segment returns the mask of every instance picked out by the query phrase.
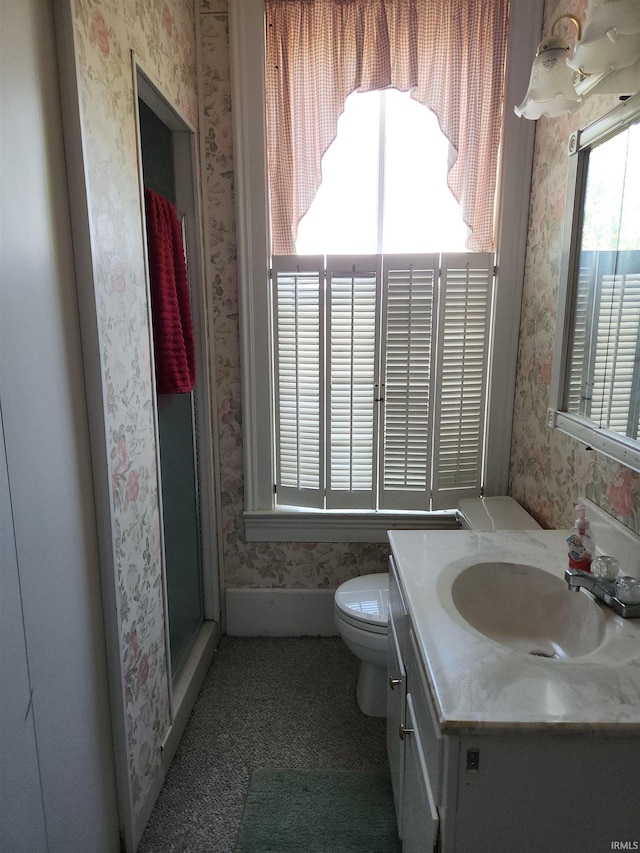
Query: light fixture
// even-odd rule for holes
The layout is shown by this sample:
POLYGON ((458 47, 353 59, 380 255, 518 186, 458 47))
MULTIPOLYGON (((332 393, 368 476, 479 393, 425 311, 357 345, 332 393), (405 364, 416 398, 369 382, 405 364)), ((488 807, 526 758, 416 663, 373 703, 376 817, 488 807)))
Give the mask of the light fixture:
POLYGON ((562 37, 555 35, 555 29, 559 22, 566 18, 572 21, 578 29, 578 40, 581 35, 580 23, 573 15, 563 15, 555 21, 552 27, 552 35, 539 44, 532 68, 528 91, 522 104, 515 108, 515 113, 520 117, 536 120, 542 116, 555 117, 576 110, 581 106, 582 100, 576 91, 575 84, 576 72, 568 66, 569 45, 562 37))
POLYGON ((636 0, 592 0, 587 8, 584 32, 575 47, 573 56, 566 61, 569 66, 585 75, 599 74, 627 67, 640 61, 640 2, 636 0))
POLYGON ((551 36, 540 43, 533 65, 528 91, 522 104, 515 108, 516 115, 535 120, 542 116, 555 117, 578 109, 590 93, 629 95, 640 91, 640 0, 590 0, 586 13, 584 35, 579 21, 574 15, 562 15, 553 23, 551 36), (572 56, 568 43, 555 33, 557 25, 564 19, 570 20, 577 27, 577 40, 572 56))

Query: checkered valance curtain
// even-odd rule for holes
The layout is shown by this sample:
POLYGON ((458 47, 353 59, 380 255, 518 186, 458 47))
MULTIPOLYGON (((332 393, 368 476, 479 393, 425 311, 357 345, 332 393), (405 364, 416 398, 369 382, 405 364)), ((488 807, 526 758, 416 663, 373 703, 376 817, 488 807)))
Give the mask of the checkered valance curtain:
POLYGON ((292 0, 265 0, 268 145, 273 254, 294 254, 298 224, 310 206, 321 181, 321 158, 336 136, 338 120, 348 95, 356 90, 362 92, 392 87, 406 91, 436 114, 453 151, 448 180, 471 232, 467 247, 473 251, 494 251, 494 200, 503 103, 504 64, 509 0, 292 0))

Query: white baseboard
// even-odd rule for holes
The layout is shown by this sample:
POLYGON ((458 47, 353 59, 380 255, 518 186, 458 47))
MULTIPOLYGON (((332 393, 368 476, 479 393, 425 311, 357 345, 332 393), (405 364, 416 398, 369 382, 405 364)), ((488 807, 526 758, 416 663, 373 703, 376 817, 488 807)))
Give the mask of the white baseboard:
POLYGON ((274 637, 297 636, 338 636, 333 617, 334 589, 259 589, 229 588, 226 591, 226 633, 231 636, 270 636, 274 637))

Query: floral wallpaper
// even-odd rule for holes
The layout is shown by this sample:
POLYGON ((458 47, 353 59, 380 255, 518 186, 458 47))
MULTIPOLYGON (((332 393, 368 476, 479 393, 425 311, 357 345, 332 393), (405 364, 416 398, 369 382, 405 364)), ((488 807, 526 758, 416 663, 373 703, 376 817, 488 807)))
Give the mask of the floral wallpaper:
POLYGON ((253 543, 245 541, 243 515, 244 501, 243 484, 241 381, 233 176, 231 97, 227 0, 202 0, 201 9, 203 126, 205 163, 203 192, 208 245, 207 256, 208 280, 212 289, 216 382, 218 405, 223 537, 226 585, 232 587, 331 588, 358 574, 386 571, 388 548, 379 544, 317 543, 253 543))
POLYGON ((149 322, 139 184, 131 51, 181 114, 196 126, 198 121, 195 15, 194 0, 71 0, 81 111, 82 132, 86 161, 94 279, 111 484, 111 522, 116 571, 116 596, 130 803, 135 822, 161 766, 161 746, 170 724, 168 663, 166 653, 155 432, 153 406, 149 322))
MULTIPOLYGON (((564 118, 538 120, 536 127, 535 153, 521 323, 511 462, 511 493, 547 528, 570 526, 576 497, 584 495, 636 532, 640 532, 640 475, 545 425, 552 366, 568 168, 567 143, 572 132, 585 126, 614 107, 619 101, 613 96, 592 96, 580 110, 564 118)), ((552 23, 562 14, 573 13, 583 20, 586 0, 567 5, 566 0, 546 0, 544 33, 551 32, 552 23)), ((566 38, 573 40, 575 31, 568 29, 566 38)))

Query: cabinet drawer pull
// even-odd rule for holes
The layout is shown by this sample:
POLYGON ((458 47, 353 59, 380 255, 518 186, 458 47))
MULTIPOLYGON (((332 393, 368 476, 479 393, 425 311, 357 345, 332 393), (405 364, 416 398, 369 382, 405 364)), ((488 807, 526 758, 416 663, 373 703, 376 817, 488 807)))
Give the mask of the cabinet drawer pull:
POLYGON ((399 736, 401 740, 404 740, 405 736, 409 734, 413 734, 415 729, 406 727, 401 723, 399 726, 399 736))
POLYGON ((390 677, 389 680, 389 685, 391 689, 392 690, 393 690, 395 686, 400 684, 401 680, 398 678, 390 677))

